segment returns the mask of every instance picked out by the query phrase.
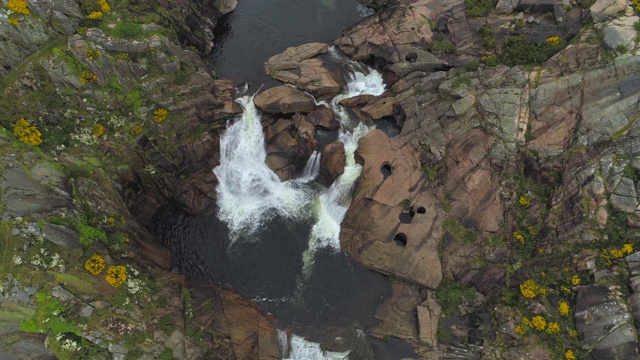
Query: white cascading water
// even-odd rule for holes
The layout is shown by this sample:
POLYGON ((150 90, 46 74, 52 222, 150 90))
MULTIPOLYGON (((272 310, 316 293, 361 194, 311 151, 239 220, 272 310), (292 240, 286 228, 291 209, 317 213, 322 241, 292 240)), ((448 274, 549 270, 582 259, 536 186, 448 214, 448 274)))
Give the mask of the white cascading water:
POLYGON ((277 214, 289 218, 296 218, 302 214, 301 209, 309 204, 313 199, 313 192, 307 187, 296 181, 281 182, 277 175, 266 165, 266 151, 262 126, 258 112, 253 101, 253 96, 246 96, 236 100, 244 109, 242 116, 236 119, 234 123, 230 124, 220 138, 220 150, 221 154, 220 165, 213 170, 219 182, 217 188, 219 212, 217 217, 227 223, 233 239, 240 233, 251 233, 258 229, 264 221, 277 214))
MULTIPOLYGON (((314 204, 316 222, 312 228, 307 249, 303 255, 304 273, 307 277, 313 263, 315 252, 320 248, 329 247, 335 251, 340 249, 339 235, 341 223, 351 202, 351 192, 354 184, 361 172, 362 166, 356 163, 354 155, 360 139, 369 133, 374 127, 360 123, 354 127, 347 110, 339 104, 342 100, 361 95, 381 95, 385 90, 381 74, 376 71, 372 70, 367 74, 357 71, 350 74, 350 78, 345 92, 334 97, 330 103, 330 107, 339 119, 341 126, 338 139, 344 144, 345 152, 345 166, 343 174, 335 180, 328 190, 319 196, 314 204)), ((357 64, 351 68, 357 69, 361 65, 357 64)))
POLYGON ((312 154, 306 164, 302 174, 299 178, 293 180, 302 183, 307 183, 311 182, 316 179, 319 174, 320 170, 320 165, 321 153, 316 150, 312 154))
POLYGON ((283 360, 347 360, 349 352, 337 352, 321 351, 320 344, 308 341, 297 335, 293 334, 289 337, 284 331, 278 330, 278 337, 282 353, 283 353, 283 360))

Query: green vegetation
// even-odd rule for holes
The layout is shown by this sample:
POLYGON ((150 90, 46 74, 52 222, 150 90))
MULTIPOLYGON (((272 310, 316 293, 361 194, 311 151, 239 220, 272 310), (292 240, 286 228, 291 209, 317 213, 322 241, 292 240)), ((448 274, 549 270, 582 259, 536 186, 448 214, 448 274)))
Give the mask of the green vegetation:
POLYGON ((481 42, 482 46, 488 49, 495 49, 496 47, 496 43, 494 31, 493 27, 488 23, 484 23, 479 29, 479 33, 481 38, 481 42))
POLYGON ((563 45, 562 43, 555 45, 547 41, 539 44, 535 44, 520 36, 510 36, 505 39, 502 48, 502 53, 500 57, 500 62, 508 66, 525 65, 538 65, 544 62, 561 49, 563 45))
POLYGON ((80 243, 85 246, 89 246, 93 244, 94 240, 99 240, 106 244, 107 240, 106 234, 102 231, 96 228, 81 222, 75 222, 74 228, 80 235, 80 243))
POLYGON ((41 292, 36 293, 38 308, 36 313, 32 319, 21 322, 20 326, 20 330, 25 332, 61 334, 72 333, 79 335, 79 331, 76 322, 67 320, 63 317, 68 313, 59 300, 53 298, 41 292))
POLYGON ((436 294, 438 301, 442 308, 442 311, 445 316, 452 316, 456 313, 457 306, 466 301, 474 301, 476 297, 476 292, 474 288, 465 285, 458 281, 456 281, 445 278, 436 290, 436 294))
POLYGON ((173 332, 175 329, 176 322, 171 316, 165 315, 158 320, 158 324, 160 329, 165 335, 170 336, 173 332))
POLYGON ((477 234, 474 229, 465 227, 459 224, 452 218, 447 218, 443 223, 443 230, 447 232, 457 241, 461 243, 470 244, 477 242, 477 234))
POLYGON ((497 0, 465 0, 466 14, 469 17, 483 17, 488 15, 493 12, 497 4, 497 0))
POLYGON ((125 20, 117 23, 113 30, 113 33, 116 37, 128 39, 134 39, 140 37, 142 33, 142 25, 129 21, 125 20))
POLYGON ((431 43, 431 50, 434 52, 438 52, 442 53, 451 54, 455 52, 455 47, 453 43, 451 41, 447 40, 441 40, 439 41, 435 41, 431 43))

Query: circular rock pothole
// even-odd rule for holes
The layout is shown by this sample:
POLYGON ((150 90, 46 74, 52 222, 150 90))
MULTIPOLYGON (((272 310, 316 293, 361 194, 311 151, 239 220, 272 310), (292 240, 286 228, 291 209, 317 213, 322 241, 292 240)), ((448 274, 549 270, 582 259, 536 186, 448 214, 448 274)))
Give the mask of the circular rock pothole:
POLYGON ((394 238, 394 242, 399 246, 404 247, 407 245, 407 236, 403 233, 398 233, 394 238))

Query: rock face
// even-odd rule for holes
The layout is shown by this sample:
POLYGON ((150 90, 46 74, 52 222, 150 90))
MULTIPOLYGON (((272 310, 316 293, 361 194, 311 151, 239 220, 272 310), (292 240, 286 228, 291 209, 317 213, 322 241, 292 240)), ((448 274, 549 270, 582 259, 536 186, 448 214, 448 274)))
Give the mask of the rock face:
POLYGON ((311 43, 295 47, 289 48, 282 53, 269 58, 264 65, 266 73, 275 79, 294 85, 299 88, 307 91, 316 96, 325 96, 329 97, 337 94, 344 85, 344 80, 337 74, 326 68, 322 60, 316 57, 327 52, 327 45, 322 43, 311 43))
POLYGON ((626 5, 626 1, 622 0, 598 0, 590 7, 591 17, 595 23, 600 23, 610 18, 614 17, 616 13, 620 12, 624 10, 626 5))
POLYGON ((411 282, 431 288, 437 287, 442 278, 442 270, 437 251, 437 245, 441 235, 438 226, 442 219, 438 214, 434 194, 428 190, 426 179, 420 169, 420 165, 415 154, 394 139, 389 139, 381 130, 375 130, 360 140, 356 158, 364 165, 352 204, 343 222, 340 236, 342 248, 357 261, 370 268, 405 279, 411 282), (405 216, 411 217, 410 223, 403 223, 400 219, 405 216), (390 169, 391 175, 384 177, 383 168, 390 169), (408 198, 408 204, 402 204, 408 198))
POLYGON ((579 335, 582 340, 583 347, 592 349, 589 359, 614 358, 626 358, 630 359, 638 357, 637 338, 635 327, 633 323, 633 317, 629 312, 625 303, 616 298, 610 291, 607 286, 599 285, 591 285, 579 291, 576 303, 576 326, 579 335))
POLYGON ((262 112, 273 114, 286 114, 309 111, 315 107, 314 99, 294 87, 284 85, 272 88, 271 88, 259 93, 254 99, 256 105, 262 112))

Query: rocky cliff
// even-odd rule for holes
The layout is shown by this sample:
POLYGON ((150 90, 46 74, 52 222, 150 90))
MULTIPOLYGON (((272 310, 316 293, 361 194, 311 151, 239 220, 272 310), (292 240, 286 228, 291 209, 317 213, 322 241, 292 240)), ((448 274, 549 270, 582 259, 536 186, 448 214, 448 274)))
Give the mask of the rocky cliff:
MULTIPOLYGON (((517 1, 415 1, 399 2, 365 2, 379 9, 377 13, 348 29, 335 43, 345 54, 382 71, 389 90, 379 97, 364 97, 341 102, 357 116, 374 124, 390 121, 402 130, 396 135, 376 129, 361 140, 355 158, 364 166, 349 210, 342 224, 341 243, 344 251, 365 266, 389 275, 394 284, 394 294, 376 313, 381 323, 368 331, 376 337, 394 336, 412 343, 421 358, 457 358, 552 359, 639 358, 635 314, 638 182, 636 123, 638 116, 638 58, 635 43, 638 20, 635 9, 620 1, 575 2, 517 1)), ((311 60, 293 55, 308 51, 299 46, 267 61, 267 69, 284 63, 290 73, 300 73, 311 60)), ((332 155, 322 179, 336 178, 327 169, 338 168, 345 161, 332 155)), ((291 107, 301 101, 292 95, 269 107, 291 107)), ((299 149, 303 141, 288 137, 290 149, 299 149)), ((277 79, 298 85, 298 80, 271 73, 277 79)), ((300 110, 311 124, 315 110, 300 110)), ((325 145, 323 153, 332 154, 337 150, 325 145)), ((282 153, 287 144, 271 144, 282 153)))
MULTIPOLYGON (((561 359, 638 358, 638 216, 640 168, 638 137, 640 56, 636 56, 637 10, 618 0, 578 1, 380 0, 363 2, 379 11, 344 32, 334 43, 344 54, 382 71, 388 90, 379 97, 365 96, 342 101, 354 115, 371 124, 391 124, 395 132, 375 130, 361 140, 355 158, 364 167, 342 226, 341 243, 345 252, 365 266, 389 276, 394 292, 375 312, 380 323, 366 332, 380 338, 396 337, 411 344, 421 359, 561 359)), ((116 4, 103 1, 11 1, 0 1, 0 73, 1 177, 0 350, 11 358, 188 358, 251 359, 279 357, 274 319, 231 290, 195 283, 170 272, 169 254, 144 227, 158 207, 169 203, 195 215, 211 214, 215 205, 215 178, 210 169, 218 163, 218 135, 226 120, 238 114, 231 81, 218 79, 202 58, 212 47, 212 30, 219 15, 232 10, 236 2, 132 1, 116 4)), ((298 172, 317 145, 314 129, 337 129, 336 119, 302 91, 283 85, 256 96, 256 105, 263 111, 269 164, 283 180, 298 172)), ((339 71, 326 64, 327 45, 314 43, 292 48, 266 61, 264 70, 273 77, 323 99, 337 94, 345 83, 339 71)), ((338 143, 322 146, 321 182, 328 185, 344 170, 344 149, 338 143)))

